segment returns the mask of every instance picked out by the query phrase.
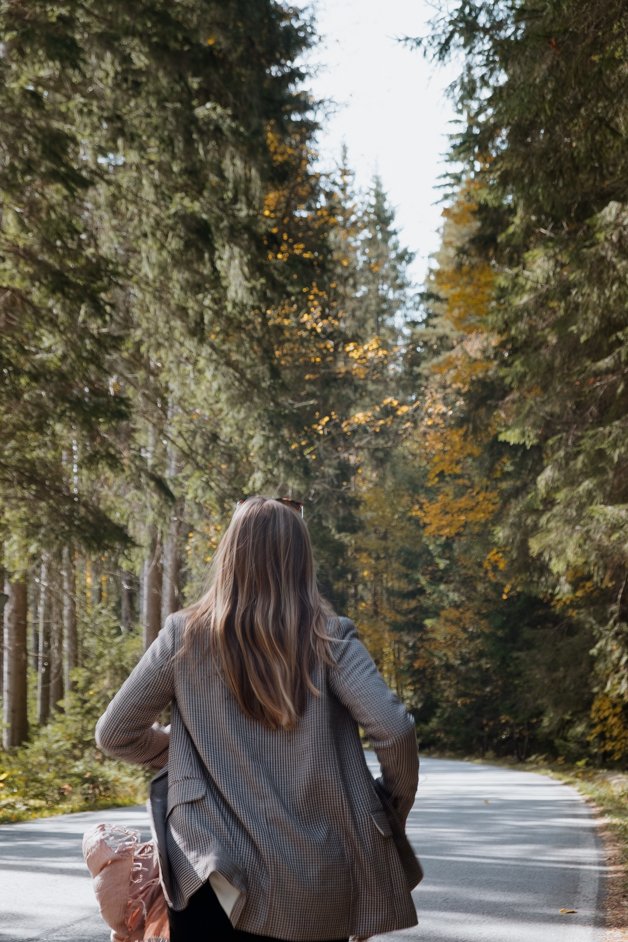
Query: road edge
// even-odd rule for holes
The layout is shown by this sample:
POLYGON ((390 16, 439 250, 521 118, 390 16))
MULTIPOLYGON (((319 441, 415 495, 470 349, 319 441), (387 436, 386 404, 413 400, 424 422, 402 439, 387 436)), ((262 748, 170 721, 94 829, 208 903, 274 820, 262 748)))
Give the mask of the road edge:
POLYGON ((628 868, 624 861, 627 852, 621 840, 619 828, 610 821, 607 811, 586 791, 586 783, 568 768, 561 769, 538 762, 516 761, 492 756, 488 758, 426 751, 422 753, 426 758, 449 759, 537 773, 573 787, 591 811, 595 826, 595 832, 604 863, 604 872, 599 883, 599 901, 600 927, 604 932, 604 942, 628 942, 628 868))

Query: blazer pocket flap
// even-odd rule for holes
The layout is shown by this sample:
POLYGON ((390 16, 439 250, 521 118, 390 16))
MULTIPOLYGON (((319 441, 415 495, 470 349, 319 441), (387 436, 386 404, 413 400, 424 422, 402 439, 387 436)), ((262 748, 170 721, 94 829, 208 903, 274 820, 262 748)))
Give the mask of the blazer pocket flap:
POLYGON ((370 815, 378 831, 385 837, 393 836, 388 816, 384 810, 376 810, 374 811, 370 811, 370 815))
POLYGON ((168 802, 167 800, 168 811, 172 810, 173 807, 182 803, 190 802, 203 798, 207 791, 207 786, 204 780, 191 778, 173 781, 170 781, 168 787, 168 802))

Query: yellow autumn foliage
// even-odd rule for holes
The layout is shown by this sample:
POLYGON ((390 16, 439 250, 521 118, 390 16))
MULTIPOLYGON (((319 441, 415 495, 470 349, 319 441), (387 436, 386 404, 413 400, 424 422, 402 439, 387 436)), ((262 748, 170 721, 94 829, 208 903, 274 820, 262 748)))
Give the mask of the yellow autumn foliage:
POLYGON ((476 485, 459 494, 451 483, 441 486, 433 499, 420 501, 412 511, 421 520, 427 535, 448 538, 456 536, 469 527, 477 527, 485 524, 493 517, 498 505, 498 495, 494 492, 476 485))
POLYGON ((500 574, 506 569, 507 561, 502 551, 493 547, 487 553, 483 561, 483 568, 488 578, 494 581, 501 581, 500 574))
POLYGON ((481 453, 481 447, 471 439, 469 430, 463 427, 445 427, 441 426, 435 429, 430 429, 424 434, 425 450, 429 458, 428 484, 434 485, 438 482, 439 476, 462 475, 465 459, 478 457, 481 453))
MULTIPOLYGON (((496 427, 496 418, 488 418, 484 429, 459 423, 456 396, 463 396, 477 380, 485 376, 495 368, 491 353, 496 340, 488 328, 487 318, 495 288, 495 274, 488 261, 476 258, 461 264, 457 258, 457 246, 472 236, 477 226, 473 181, 468 181, 456 203, 444 212, 445 224, 440 264, 434 275, 434 287, 440 299, 439 320, 453 340, 453 347, 431 362, 427 393, 423 404, 420 440, 423 447, 422 459, 427 469, 426 483, 433 492, 419 501, 412 511, 424 525, 426 535, 447 538, 460 535, 468 528, 486 528, 498 508, 499 498, 492 479, 484 480, 476 465, 496 427)), ((495 576, 501 570, 496 557, 489 554, 485 564, 495 576)))
POLYGON ((625 705, 603 693, 597 696, 593 702, 591 709, 591 718, 594 724, 589 739, 614 761, 619 761, 628 755, 628 728, 625 721, 625 705))
POLYGON ((436 618, 427 620, 427 630, 424 640, 424 650, 415 661, 414 666, 418 668, 425 667, 431 660, 459 662, 470 655, 470 648, 476 640, 488 627, 484 618, 473 606, 467 603, 443 607, 436 618))
POLYGON ((468 264, 449 269, 439 268, 435 274, 435 285, 440 295, 444 298, 446 305, 446 319, 456 330, 466 333, 472 333, 480 329, 485 330, 485 321, 489 305, 493 295, 495 278, 493 270, 487 263, 477 261, 472 265, 468 264))
POLYGON ((468 389, 474 381, 494 370, 494 364, 487 359, 476 358, 468 354, 463 343, 455 350, 449 352, 431 364, 430 369, 432 373, 446 376, 448 384, 451 388, 464 391, 468 389))

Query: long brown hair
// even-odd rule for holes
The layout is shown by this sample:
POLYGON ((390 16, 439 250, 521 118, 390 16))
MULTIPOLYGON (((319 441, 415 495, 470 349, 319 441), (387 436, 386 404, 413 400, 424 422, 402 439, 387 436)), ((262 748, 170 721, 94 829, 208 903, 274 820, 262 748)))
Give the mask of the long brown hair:
POLYGON ((308 693, 319 694, 311 676, 318 663, 332 663, 327 626, 335 614, 318 590, 310 540, 306 525, 298 512, 276 499, 252 496, 239 506, 221 540, 211 564, 209 589, 201 599, 187 610, 186 634, 188 650, 193 638, 209 637, 210 649, 221 669, 223 676, 244 713, 274 729, 295 727, 305 707, 308 693))

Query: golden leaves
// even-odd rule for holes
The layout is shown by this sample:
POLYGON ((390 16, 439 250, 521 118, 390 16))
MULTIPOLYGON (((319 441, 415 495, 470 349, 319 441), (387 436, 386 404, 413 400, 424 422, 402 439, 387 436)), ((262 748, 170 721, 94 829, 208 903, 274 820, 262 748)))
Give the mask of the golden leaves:
POLYGON ((420 501, 413 511, 423 524, 426 534, 443 538, 454 537, 469 527, 478 527, 487 523, 494 515, 499 502, 497 493, 480 486, 473 486, 457 494, 454 485, 448 484, 441 487, 434 498, 420 501))
POLYGON ((484 559, 482 565, 487 577, 492 581, 501 582, 500 574, 506 569, 507 562, 503 552, 494 547, 489 550, 484 559))
MULTIPOLYGON (((481 612, 469 602, 461 602, 456 605, 444 606, 435 618, 426 619, 426 632, 423 639, 423 651, 414 666, 419 667, 434 659, 455 662, 469 657, 470 647, 483 633, 489 630, 488 624, 481 612)), ((457 703, 460 708, 465 705, 465 698, 459 697, 457 703)))
POLYGON ((392 397, 386 397, 380 402, 375 404, 370 408, 356 412, 342 422, 342 430, 347 433, 354 431, 360 428, 366 428, 373 433, 377 433, 396 424, 399 417, 403 417, 410 413, 413 407, 392 397))
POLYGON ((480 330, 486 333, 486 318, 493 295, 495 278, 493 270, 487 263, 480 260, 450 268, 439 268, 435 274, 435 284, 439 294, 443 297, 445 304, 444 318, 457 330, 468 334, 480 330))
POLYGON ((481 448, 478 442, 472 440, 468 429, 461 427, 447 427, 442 425, 434 429, 430 429, 424 433, 425 450, 429 458, 428 485, 436 485, 440 475, 462 475, 465 459, 476 458, 481 454, 481 448))
POLYGON ((624 717, 624 705, 618 700, 612 698, 605 693, 601 693, 596 696, 591 708, 591 718, 593 722, 593 727, 588 739, 595 743, 616 762, 628 755, 628 730, 624 717))

